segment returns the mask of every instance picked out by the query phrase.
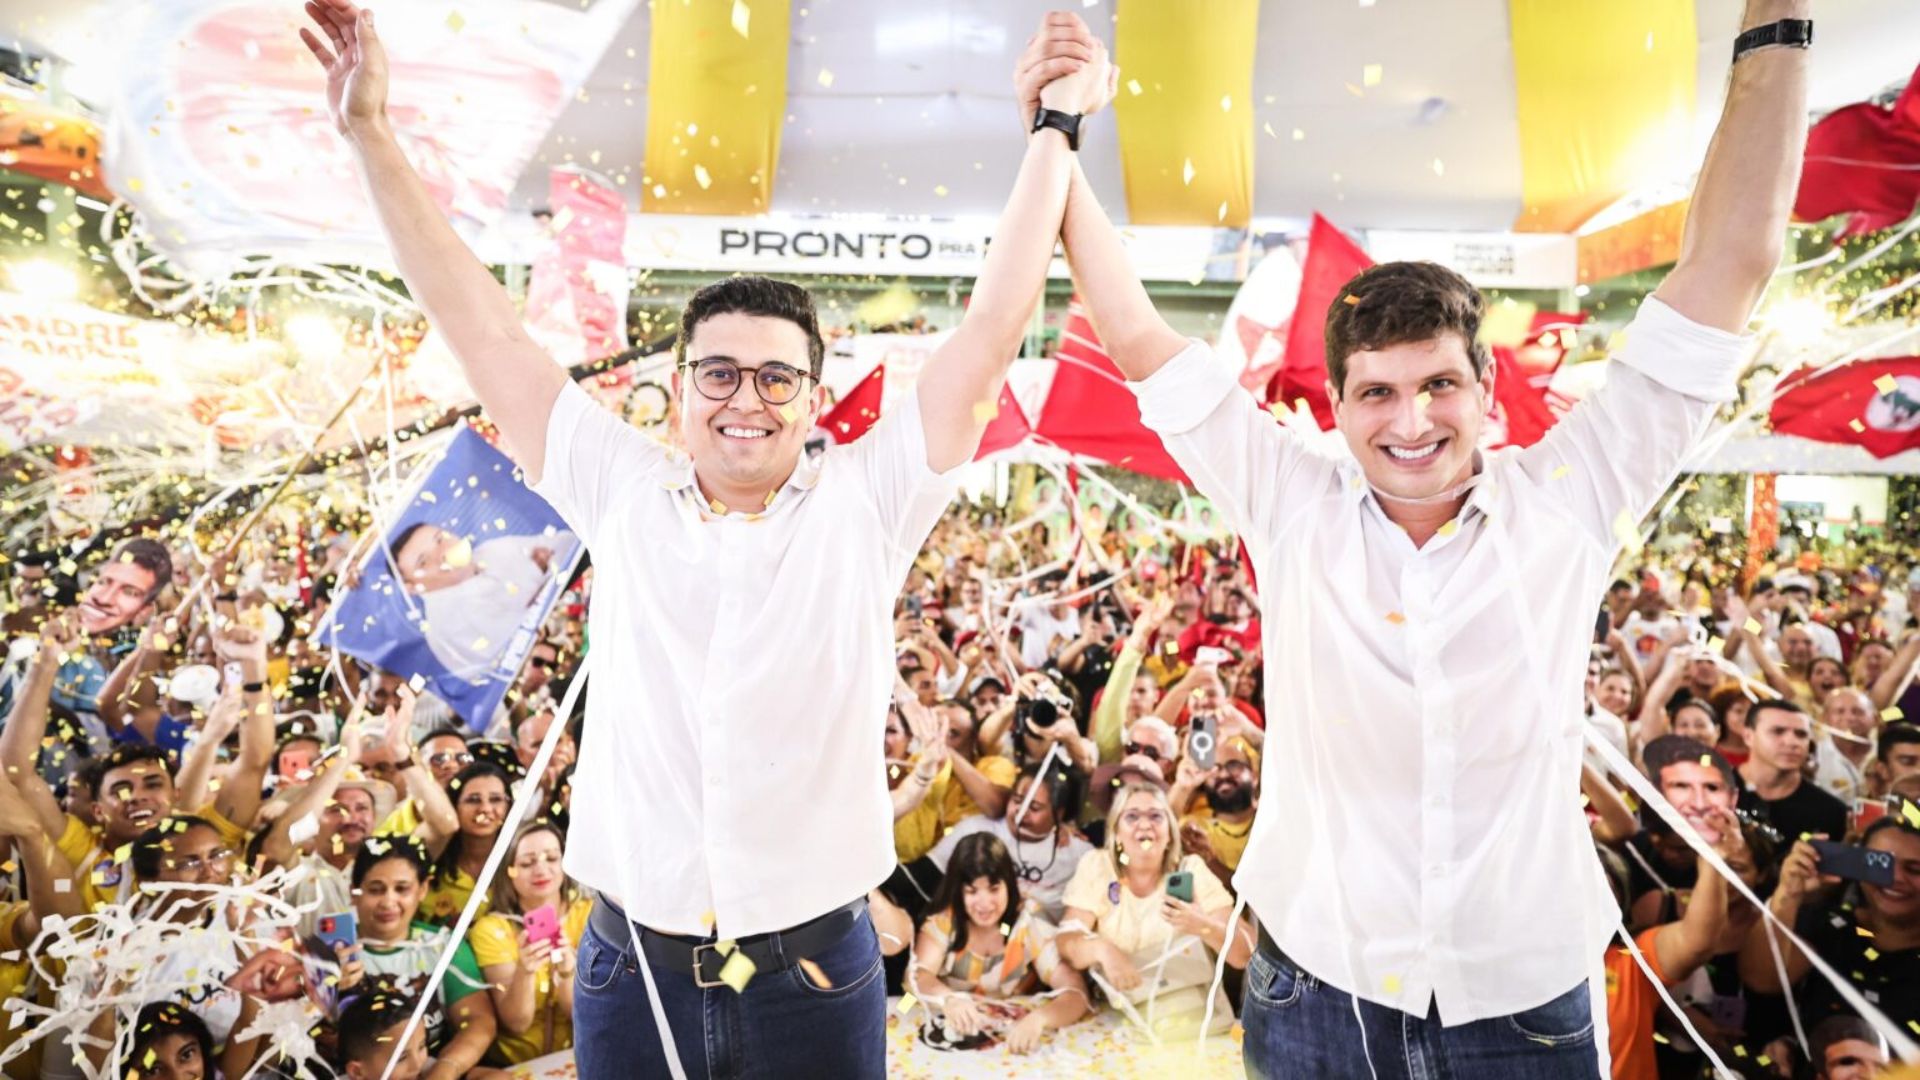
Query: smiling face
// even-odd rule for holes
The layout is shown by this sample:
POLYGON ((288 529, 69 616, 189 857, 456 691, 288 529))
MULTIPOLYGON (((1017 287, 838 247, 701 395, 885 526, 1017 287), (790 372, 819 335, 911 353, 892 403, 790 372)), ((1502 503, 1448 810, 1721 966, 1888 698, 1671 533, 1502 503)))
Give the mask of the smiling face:
POLYGON ((171 776, 163 765, 157 761, 143 760, 106 771, 101 782, 99 799, 93 804, 95 817, 102 825, 108 841, 114 845, 131 842, 171 812, 175 791, 171 776))
POLYGON ((335 798, 320 816, 320 831, 318 837, 318 851, 328 853, 334 850, 333 838, 338 837, 341 850, 347 853, 355 852, 374 828, 374 800, 365 788, 343 787, 336 792, 335 798))
POLYGON ((1720 837, 1719 820, 1710 813, 1716 810, 1732 811, 1738 795, 1717 767, 1694 760, 1669 763, 1661 768, 1658 780, 1662 794, 1694 829, 1709 843, 1717 842, 1720 837))
POLYGON ((1634 685, 1631 676, 1622 672, 1614 671, 1607 674, 1600 679, 1596 686, 1594 694, 1595 703, 1615 716, 1625 717, 1630 709, 1634 685))
POLYGON ((1162 867, 1172 838, 1172 823, 1163 797, 1147 791, 1139 791, 1130 794, 1115 815, 1116 833, 1121 851, 1124 856, 1123 871, 1142 865, 1162 867))
POLYGON ((505 786, 496 775, 472 776, 462 787, 454 800, 461 833, 468 838, 476 841, 487 840, 498 833, 509 808, 510 800, 505 786))
POLYGON ((554 902, 560 891, 563 881, 561 840, 553 832, 543 829, 525 834, 514 849, 510 872, 514 889, 524 911, 529 911, 542 905, 554 902))
POLYGON ((698 324, 686 349, 685 367, 675 372, 673 389, 681 405, 683 442, 707 493, 771 492, 784 482, 798 464, 807 438, 824 403, 824 391, 815 379, 804 378, 797 397, 783 405, 768 405, 756 389, 756 381, 766 377, 742 371, 725 400, 714 400, 696 386, 702 360, 726 358, 745 369, 779 362, 804 374, 811 368, 807 335, 795 322, 778 317, 729 312, 705 318, 698 324))
POLYGON ((387 858, 370 867, 354 893, 354 904, 361 938, 390 944, 405 939, 422 897, 423 886, 418 870, 405 858, 387 858))
POLYGON ((395 561, 408 588, 415 593, 427 593, 456 585, 478 574, 480 569, 473 559, 471 544, 455 534, 430 524, 422 524, 408 532, 393 553, 395 561))
POLYGON ((968 918, 975 926, 998 929, 1007 913, 1008 899, 1007 885, 1003 882, 982 876, 966 884, 963 889, 963 904, 968 918))
POLYGON ((1710 747, 1717 745, 1719 738, 1718 726, 1714 718, 1706 711, 1693 703, 1688 703, 1677 709, 1672 718, 1673 733, 1692 739, 1710 747))
POLYGON ((1491 369, 1476 379, 1465 340, 1449 332, 1433 339, 1353 352, 1348 356, 1344 387, 1328 386, 1337 425, 1372 486, 1380 493, 1403 500, 1423 499, 1443 492, 1469 478, 1480 435, 1493 399, 1491 369))
MULTIPOLYGON (((1854 688, 1844 687, 1829 693, 1823 702, 1822 721, 1830 728, 1864 739, 1870 736, 1877 724, 1877 717, 1867 693, 1854 688)), ((1865 746, 1854 743, 1850 748, 1856 748, 1864 752, 1865 746)))
POLYGON ((79 606, 79 620, 86 633, 94 635, 107 634, 133 623, 152 604, 152 598, 160 584, 150 570, 130 561, 111 560, 100 567, 79 606))
POLYGON ((1866 846, 1870 850, 1892 853, 1894 861, 1894 880, 1891 885, 1883 886, 1863 883, 1861 887, 1876 917, 1887 924, 1913 926, 1920 918, 1920 838, 1899 828, 1882 828, 1869 839, 1866 846))

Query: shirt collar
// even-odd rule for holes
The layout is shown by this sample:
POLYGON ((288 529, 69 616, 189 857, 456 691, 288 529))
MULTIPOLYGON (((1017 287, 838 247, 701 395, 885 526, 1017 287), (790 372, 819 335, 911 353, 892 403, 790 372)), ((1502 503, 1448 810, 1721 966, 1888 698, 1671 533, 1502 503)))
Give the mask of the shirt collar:
MULTIPOLYGON (((1492 518, 1495 500, 1501 486, 1500 455, 1491 455, 1483 450, 1476 450, 1474 471, 1466 499, 1455 520, 1466 521, 1470 511, 1477 511, 1492 518)), ((1350 454, 1341 458, 1337 467, 1343 497, 1352 505, 1361 506, 1370 502, 1375 510, 1385 517, 1384 507, 1366 478, 1363 467, 1350 454)))
MULTIPOLYGON (((811 490, 818 483, 827 454, 809 455, 803 452, 801 459, 785 483, 763 507, 729 509, 747 509, 752 513, 761 513, 771 509, 789 488, 797 494, 811 490)), ((704 503, 699 489, 693 459, 683 451, 675 449, 671 453, 663 485, 670 492, 704 503)))

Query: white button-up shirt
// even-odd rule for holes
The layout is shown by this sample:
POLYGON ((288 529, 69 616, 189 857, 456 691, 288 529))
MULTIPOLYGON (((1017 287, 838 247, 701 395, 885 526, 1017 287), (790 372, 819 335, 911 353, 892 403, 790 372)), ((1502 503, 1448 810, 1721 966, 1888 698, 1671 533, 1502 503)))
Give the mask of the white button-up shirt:
POLYGON ((1386 516, 1345 445, 1310 445, 1264 412, 1202 343, 1191 346, 1135 388, 1145 422, 1245 540, 1263 593, 1268 730, 1260 813, 1233 883, 1276 941, 1305 970, 1364 999, 1424 1017, 1432 1001, 1450 1026, 1541 1006, 1590 976, 1617 921, 1579 804, 1583 684, 1595 612, 1624 529, 1632 529, 1675 477, 1684 455, 1734 389, 1746 339, 1694 323, 1651 297, 1643 303, 1604 384, 1532 448, 1483 453, 1479 477, 1456 521, 1420 549, 1386 516))
POLYGON ((576 880, 613 898, 635 922, 663 932, 735 937, 789 928, 857 898, 886 878, 895 864, 883 755, 884 722, 894 680, 892 608, 912 560, 956 491, 957 479, 931 471, 917 402, 910 394, 860 440, 801 466, 767 506, 718 513, 699 492, 691 464, 599 406, 569 383, 550 413, 544 473, 536 489, 584 540, 593 557, 594 581, 588 620, 593 666, 564 867, 576 880))

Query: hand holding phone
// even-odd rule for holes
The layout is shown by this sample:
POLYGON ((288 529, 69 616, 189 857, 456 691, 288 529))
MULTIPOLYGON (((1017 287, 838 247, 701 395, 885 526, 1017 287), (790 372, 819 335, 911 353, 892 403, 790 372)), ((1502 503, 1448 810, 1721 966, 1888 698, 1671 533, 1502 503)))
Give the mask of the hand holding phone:
POLYGON ((524 929, 529 942, 545 940, 557 947, 562 941, 562 932, 556 908, 549 904, 540 906, 524 915, 524 929))
POLYGON ((1892 886, 1894 879, 1894 863, 1892 853, 1859 846, 1818 839, 1808 839, 1808 843, 1817 854, 1820 873, 1882 887, 1892 886))
POLYGON ((1213 768, 1217 761, 1218 718, 1211 714, 1202 713, 1193 715, 1190 723, 1188 739, 1188 755, 1196 767, 1203 771, 1213 768))
POLYGON ((344 945, 350 948, 358 945, 357 918, 355 911, 348 910, 319 916, 315 924, 315 936, 326 948, 322 958, 331 959, 335 945, 344 945))
POLYGON ((1187 871, 1177 871, 1169 876, 1166 888, 1166 892, 1168 897, 1190 903, 1194 901, 1194 885, 1192 873, 1187 871))

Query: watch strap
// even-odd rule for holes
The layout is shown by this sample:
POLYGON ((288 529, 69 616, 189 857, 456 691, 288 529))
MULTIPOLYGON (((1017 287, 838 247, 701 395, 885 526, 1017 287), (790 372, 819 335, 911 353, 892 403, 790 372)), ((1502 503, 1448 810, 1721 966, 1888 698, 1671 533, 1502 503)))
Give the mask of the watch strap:
POLYGON ((1082 114, 1068 113, 1042 107, 1036 112, 1031 131, 1037 132, 1045 128, 1052 128, 1060 131, 1066 136, 1070 149, 1076 152, 1079 148, 1079 133, 1082 114))
POLYGON ((1766 47, 1777 46, 1797 48, 1809 48, 1813 39, 1813 21, 1801 19, 1784 19, 1749 29, 1735 38, 1733 57, 1736 61, 1746 53, 1766 47))

